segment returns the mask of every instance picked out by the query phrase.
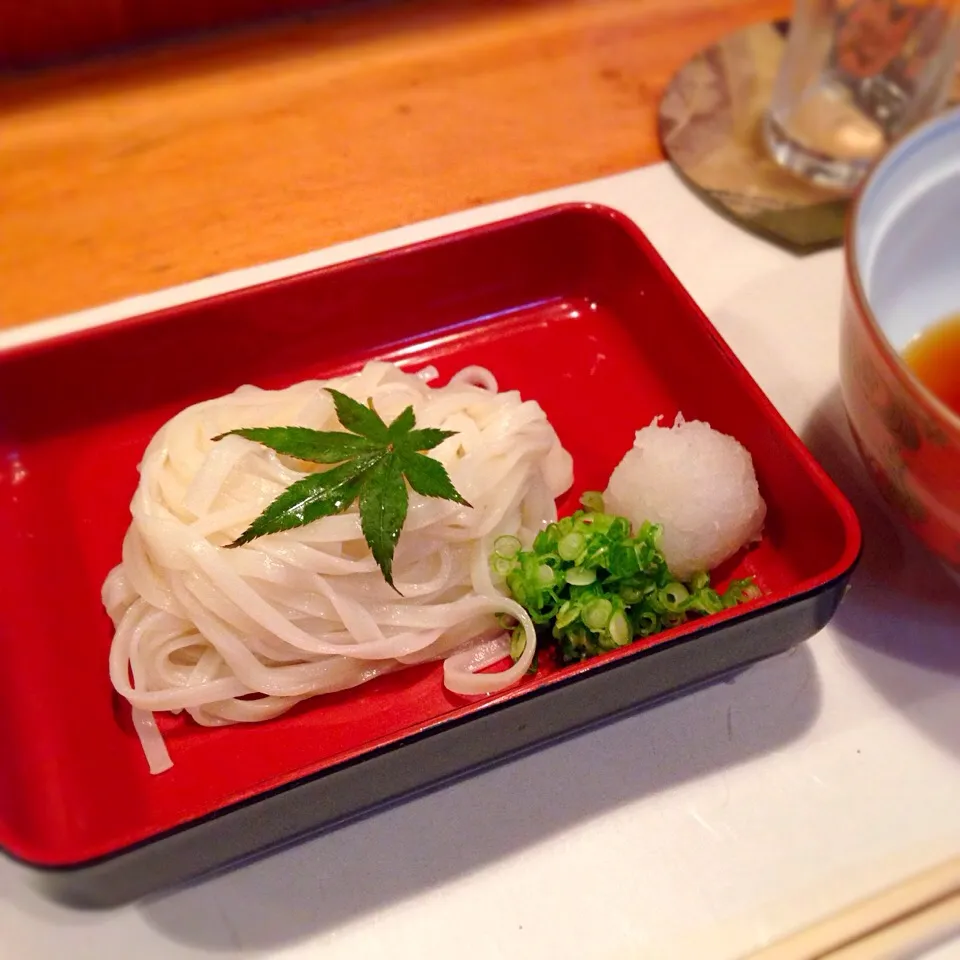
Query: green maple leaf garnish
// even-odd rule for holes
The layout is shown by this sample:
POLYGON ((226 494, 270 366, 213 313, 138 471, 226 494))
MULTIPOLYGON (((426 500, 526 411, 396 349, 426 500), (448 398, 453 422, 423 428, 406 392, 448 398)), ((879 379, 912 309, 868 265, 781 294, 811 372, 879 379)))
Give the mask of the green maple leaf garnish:
POLYGON ((362 533, 387 583, 396 590, 392 575, 393 556, 408 510, 408 486, 420 495, 450 500, 466 506, 471 505, 457 492, 441 462, 423 454, 456 433, 433 428, 417 429, 412 405, 404 409, 388 426, 373 408, 329 387, 338 418, 345 431, 319 431, 298 426, 235 429, 214 437, 214 441, 233 434, 264 445, 280 454, 313 463, 337 464, 327 471, 309 474, 286 488, 229 547, 237 547, 262 536, 302 526, 324 517, 344 512, 358 499, 362 533))

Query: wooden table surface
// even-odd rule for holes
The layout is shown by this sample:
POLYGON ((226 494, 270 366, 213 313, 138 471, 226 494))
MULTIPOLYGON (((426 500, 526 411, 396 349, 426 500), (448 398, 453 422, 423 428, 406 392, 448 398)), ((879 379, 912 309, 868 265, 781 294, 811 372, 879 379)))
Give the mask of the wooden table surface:
POLYGON ((285 256, 479 204, 622 171, 661 159, 655 119, 659 96, 675 70, 699 48, 740 25, 788 14, 790 0, 409 0, 361 4, 301 22, 289 22, 0 81, 0 326, 9 326, 285 256))

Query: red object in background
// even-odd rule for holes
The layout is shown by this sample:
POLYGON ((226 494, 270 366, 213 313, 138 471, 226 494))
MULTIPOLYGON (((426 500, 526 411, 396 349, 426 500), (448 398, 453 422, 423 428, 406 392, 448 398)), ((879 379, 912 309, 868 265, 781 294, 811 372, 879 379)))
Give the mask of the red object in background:
POLYGON ((127 0, 0 0, 0 68, 20 68, 116 46, 130 41, 131 37, 126 15, 127 0))
POLYGON ((107 52, 131 45, 166 39, 193 32, 329 7, 335 0, 162 0, 0 0, 0 69, 21 69, 107 52))
POLYGON ((345 819, 793 646, 813 635, 832 617, 858 555, 861 537, 854 511, 769 402, 640 231, 626 217, 604 207, 575 205, 556 207, 408 247, 0 353, 0 651, 6 689, 0 701, 0 847, 35 866, 63 868, 50 876, 62 896, 102 904, 137 896, 345 819), (103 578, 118 561, 141 456, 150 436, 180 408, 251 383, 273 388, 348 371, 376 356, 410 368, 435 363, 443 381, 465 364, 487 365, 501 385, 541 404, 575 464, 574 486, 559 504, 561 514, 571 513, 584 490, 601 489, 640 428, 661 414, 671 423, 678 411, 738 438, 751 451, 768 511, 763 541, 718 572, 719 587, 730 577, 753 576, 764 595, 746 606, 690 622, 581 664, 562 667, 543 655, 538 673, 491 697, 464 699, 445 691, 439 662, 388 675, 349 692, 313 698, 272 722, 213 729, 179 717, 159 717, 175 766, 152 777, 131 724, 129 706, 113 692, 106 669, 113 630, 99 599, 103 578))
POLYGON ((125 0, 128 7, 127 15, 134 41, 142 41, 190 31, 200 31, 231 24, 238 24, 263 18, 276 17, 332 6, 332 0, 194 0, 187 2, 174 3, 169 0, 125 0))

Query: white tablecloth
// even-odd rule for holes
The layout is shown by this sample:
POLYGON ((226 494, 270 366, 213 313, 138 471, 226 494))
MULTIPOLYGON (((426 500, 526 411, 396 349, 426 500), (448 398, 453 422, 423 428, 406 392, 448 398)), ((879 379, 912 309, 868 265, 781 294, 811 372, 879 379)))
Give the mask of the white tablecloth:
POLYGON ((849 442, 837 386, 838 313, 843 264, 836 250, 799 259, 742 232, 707 209, 663 165, 430 221, 307 255, 0 334, 3 346, 409 242, 559 201, 590 200, 621 209, 641 226, 768 394, 858 508, 865 530, 866 552, 850 593, 830 628, 789 654, 755 666, 734 680, 701 690, 413 801, 196 887, 113 912, 80 913, 54 905, 33 892, 22 869, 0 860, 0 958, 169 960, 241 956, 333 960, 389 957, 528 958, 734 958, 855 899, 960 851, 960 588, 896 529, 873 493, 849 442))

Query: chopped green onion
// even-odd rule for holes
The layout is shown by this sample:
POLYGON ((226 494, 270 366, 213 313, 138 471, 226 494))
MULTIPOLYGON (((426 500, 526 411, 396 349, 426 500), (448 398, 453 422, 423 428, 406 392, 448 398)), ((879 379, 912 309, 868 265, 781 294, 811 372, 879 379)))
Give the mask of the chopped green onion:
POLYGON ((639 614, 638 621, 638 632, 643 638, 659 631, 660 625, 658 616, 650 611, 643 611, 639 614))
POLYGON ((638 602, 644 595, 643 589, 633 584, 624 584, 619 589, 619 595, 626 605, 630 605, 638 602))
POLYGON ((696 593, 704 588, 709 586, 709 575, 705 572, 697 572, 691 577, 690 584, 690 588, 691 592, 696 593))
POLYGON ((666 610, 672 613, 678 612, 682 610, 685 602, 689 599, 690 593, 682 583, 674 582, 660 590, 660 598, 662 603, 666 610))
POLYGON ((576 621, 580 616, 580 607, 569 600, 563 603, 557 613, 555 621, 557 627, 561 629, 576 621))
POLYGON ((600 632, 606 628, 613 613, 613 606, 610 600, 599 598, 589 602, 583 609, 581 617, 585 625, 594 632, 600 632))
POLYGON ((564 536, 560 541, 557 547, 557 552, 561 559, 567 561, 576 561, 582 552, 586 544, 586 539, 583 534, 577 532, 573 532, 564 536))
POLYGON ((732 606, 740 602, 743 602, 760 596, 760 590, 750 578, 732 581, 720 599, 726 607, 732 606))
POLYGON ((579 500, 585 510, 600 514, 604 513, 604 501, 601 493, 597 491, 585 491, 579 500))
POLYGON ((608 626, 608 631, 613 642, 618 646, 626 645, 630 640, 629 624, 626 616, 623 611, 619 611, 611 617, 608 626))
POLYGON ((538 583, 542 586, 548 585, 554 583, 555 575, 553 570, 548 564, 541 564, 538 569, 537 574, 538 583))
POLYGON ((694 603, 697 609, 701 612, 707 614, 719 612, 726 608, 723 600, 713 588, 705 587, 694 596, 694 603))
POLYGON ((510 535, 503 535, 498 537, 494 544, 494 552, 495 556, 506 559, 514 559, 522 548, 521 542, 517 537, 510 535))
POLYGON ((526 644, 526 636, 522 626, 518 625, 514 630, 511 636, 510 647, 510 656, 513 662, 517 662, 523 654, 526 644))
MULTIPOLYGON (((659 548, 661 526, 644 522, 634 534, 627 519, 587 508, 557 520, 538 533, 530 550, 523 550, 516 536, 497 537, 490 563, 492 571, 503 579, 512 597, 527 610, 539 633, 550 635, 563 662, 577 662, 685 622, 689 617, 719 612, 760 594, 752 579, 732 581, 721 596, 712 586, 707 572, 698 572, 683 581, 672 575, 659 548)), ((511 630, 511 656, 516 660, 522 655, 527 638, 512 618, 503 617, 499 622, 511 630)), ((584 494, 584 505, 602 507, 600 495, 584 494)))

